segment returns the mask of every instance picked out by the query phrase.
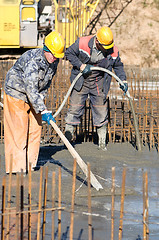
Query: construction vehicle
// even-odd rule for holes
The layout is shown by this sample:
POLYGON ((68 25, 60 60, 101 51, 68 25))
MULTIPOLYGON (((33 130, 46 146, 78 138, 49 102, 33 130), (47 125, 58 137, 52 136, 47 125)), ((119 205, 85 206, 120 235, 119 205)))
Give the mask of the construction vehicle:
POLYGON ((44 36, 50 31, 54 29, 54 17, 52 14, 51 5, 44 5, 45 1, 42 5, 41 1, 29 0, 0 0, 0 48, 9 50, 9 49, 38 47, 42 45, 43 40, 44 36), (42 9, 41 5, 44 7, 42 9))
MULTIPOLYGON (((104 10, 116 0, 109 0, 102 2, 102 0, 94 0, 90 1, 84 0, 20 0, 0 0, 0 54, 8 54, 12 52, 20 52, 20 50, 28 48, 42 47, 44 37, 51 31, 55 29, 61 33, 64 37, 66 41, 66 48, 70 45, 80 36, 91 33, 87 30, 91 22, 94 27, 98 20, 98 24, 100 23, 99 19, 101 14, 104 10)), ((127 4, 133 0, 121 0, 119 1, 124 2, 127 4)), ((113 17, 108 17, 112 22, 116 15, 113 17)), ((122 5, 120 11, 122 11, 124 5, 122 5)), ((116 11, 116 14, 119 14, 119 11, 116 11)))
POLYGON ((87 5, 86 1, 79 1, 80 3, 78 7, 74 4, 75 0, 70 3, 69 1, 58 1, 54 0, 54 6, 51 1, 42 0, 38 1, 34 0, 0 0, 0 48, 9 51, 9 49, 25 48, 40 47, 42 46, 44 37, 51 31, 55 29, 62 33, 66 40, 67 46, 73 42, 78 35, 80 30, 81 34, 85 26, 88 22, 94 11, 99 1, 98 0, 92 6, 93 11, 90 15, 90 6, 87 5), (85 16, 82 22, 81 15, 85 16), (68 35, 65 33, 69 33, 68 35))

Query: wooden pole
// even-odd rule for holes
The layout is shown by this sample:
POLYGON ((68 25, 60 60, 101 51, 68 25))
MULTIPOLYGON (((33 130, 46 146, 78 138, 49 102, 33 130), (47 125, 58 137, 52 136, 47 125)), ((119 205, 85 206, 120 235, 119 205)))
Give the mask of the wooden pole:
POLYGON ((46 220, 46 209, 45 211, 46 207, 47 197, 47 192, 48 178, 48 168, 47 166, 45 170, 45 174, 44 189, 44 195, 43 210, 44 208, 43 215, 43 221, 42 236, 42 240, 46 239, 45 238, 45 234, 46 220))
POLYGON ((143 240, 147 240, 149 239, 149 235, 148 220, 148 179, 147 172, 145 173, 143 173, 143 240))
POLYGON ((149 233, 148 218, 148 208, 149 204, 148 199, 148 175, 146 171, 145 179, 145 183, 146 197, 146 224, 147 222, 146 229, 146 240, 149 240, 149 233))
POLYGON ((20 211, 21 209, 20 218, 20 239, 23 240, 23 235, 24 221, 24 216, 23 212, 24 206, 24 192, 23 177, 23 169, 21 172, 21 182, 20 197, 20 211))
MULTIPOLYGON (((83 161, 79 155, 75 150, 70 143, 63 134, 55 123, 51 120, 50 119, 50 123, 55 130, 66 146, 73 157, 75 159, 76 159, 78 164, 85 174, 87 176, 88 173, 87 166, 84 161, 83 161)), ((91 175, 91 183, 92 185, 96 190, 103 189, 102 185, 100 184, 92 172, 90 173, 91 175)))
POLYGON ((121 200, 120 215, 119 230, 119 240, 123 239, 122 238, 123 224, 123 220, 124 206, 125 190, 125 186, 126 172, 126 168, 124 168, 122 176, 122 183, 121 196, 121 200))
MULTIPOLYGON (((59 176, 58 181, 59 179, 58 184, 58 207, 61 208, 61 167, 59 167, 59 176)), ((58 210, 58 240, 61 240, 61 210, 58 210)))
POLYGON ((73 240, 73 234, 74 218, 74 210, 75 194, 75 190, 76 174, 76 161, 74 158, 73 171, 72 186, 72 195, 71 210, 71 214, 70 229, 70 240, 73 240))
MULTIPOLYGON (((10 212, 11 202, 11 192, 12 178, 12 170, 13 160, 13 156, 11 153, 10 160, 10 167, 9 176, 8 191, 8 202, 7 209, 8 207, 8 212, 10 212)), ((8 240, 9 238, 10 221, 10 214, 8 214, 7 219, 7 228, 6 239, 8 240)))
POLYGON ((28 206, 29 204, 28 211, 29 209, 28 218, 28 240, 31 240, 31 163, 29 163, 29 180, 28 195, 28 206))
POLYGON ((4 227, 5 223, 5 216, 3 215, 5 212, 5 207, 6 193, 6 178, 4 175, 2 182, 2 208, 1 223, 1 240, 2 240, 6 239, 4 237, 5 229, 5 225, 4 227))
POLYGON ((111 213, 111 240, 114 240, 114 204, 115 200, 114 202, 115 196, 115 167, 112 167, 112 189, 111 187, 112 198, 111 213))
MULTIPOLYGON (((55 172, 53 172, 52 175, 52 208, 56 207, 55 206, 55 172)), ((52 210, 52 240, 54 240, 54 222, 55 212, 56 211, 52 210)))
POLYGON ((15 239, 19 239, 19 212, 18 214, 19 210, 19 206, 20 194, 19 188, 20 184, 19 178, 19 174, 17 174, 16 177, 16 228, 15 235, 15 239))
POLYGON ((41 197, 42 193, 42 185, 43 171, 43 167, 41 167, 40 170, 40 179, 39 194, 39 204, 38 208, 39 210, 38 214, 37 229, 37 240, 40 240, 40 228, 41 218, 41 214, 42 200, 42 195, 41 197))
POLYGON ((88 240, 92 240, 92 219, 91 212, 92 214, 91 209, 91 191, 90 176, 90 163, 86 164, 88 165, 88 240))
POLYGON ((146 202, 145 199, 145 173, 143 173, 143 240, 147 239, 146 238, 146 230, 145 219, 146 221, 145 212, 146 208, 145 203, 146 202))

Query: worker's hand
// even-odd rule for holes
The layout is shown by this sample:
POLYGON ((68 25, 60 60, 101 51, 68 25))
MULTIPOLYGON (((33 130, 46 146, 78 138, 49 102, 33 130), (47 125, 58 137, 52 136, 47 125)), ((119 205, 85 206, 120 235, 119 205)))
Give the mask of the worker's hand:
POLYGON ((49 126, 50 124, 50 120, 53 120, 51 121, 56 122, 53 116, 52 117, 52 112, 47 110, 43 110, 45 111, 41 112, 42 116, 42 121, 46 121, 48 124, 49 126))
POLYGON ((126 80, 124 80, 123 83, 123 85, 120 84, 120 88, 124 91, 124 96, 128 90, 128 85, 126 80))
POLYGON ((92 70, 91 69, 92 65, 87 64, 83 70, 82 73, 83 77, 86 78, 92 74, 92 70))

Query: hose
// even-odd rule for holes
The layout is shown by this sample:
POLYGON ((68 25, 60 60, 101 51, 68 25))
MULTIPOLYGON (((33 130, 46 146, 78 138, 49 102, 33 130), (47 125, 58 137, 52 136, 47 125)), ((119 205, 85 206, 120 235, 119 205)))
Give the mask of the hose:
MULTIPOLYGON (((142 150, 140 136, 139 132, 138 123, 134 109, 132 98, 131 99, 130 94, 128 90, 126 93, 127 98, 128 97, 130 105, 131 108, 134 121, 134 125, 136 137, 137 145, 139 151, 141 151, 142 150)), ((74 86, 79 78, 81 77, 82 73, 80 72, 73 81, 62 103, 56 112, 53 116, 55 118, 60 112, 64 106, 74 86)), ((91 70, 95 70, 102 71, 107 73, 116 79, 119 84, 124 86, 124 83, 112 72, 107 69, 99 67, 91 67, 91 70)), ((3 105, 0 101, 0 105, 3 109, 3 105)))
MULTIPOLYGON (((138 123, 135 112, 131 96, 130 95, 129 90, 128 92, 127 90, 126 95, 128 98, 130 105, 134 121, 134 125, 136 137, 137 145, 139 151, 143 150, 142 149, 140 137, 138 123)), ((92 67, 91 70, 94 70, 103 71, 109 74, 114 77, 117 81, 120 84, 124 86, 124 84, 121 80, 121 79, 116 76, 115 74, 108 70, 103 68, 97 67, 92 67)))
MULTIPOLYGON (((136 137, 137 145, 139 151, 141 151, 142 150, 140 136, 139 132, 138 123, 134 109, 133 103, 129 91, 128 92, 127 90, 126 95, 129 101, 133 117, 134 121, 134 125, 136 137)), ((74 86, 79 78, 81 77, 82 73, 80 72, 73 81, 62 103, 56 112, 53 116, 54 117, 55 117, 59 114, 66 102, 74 86)), ((107 73, 116 79, 116 80, 120 85, 124 86, 124 85, 123 81, 112 72, 109 70, 104 68, 98 67, 91 67, 91 70, 95 70, 102 71, 107 73)))
POLYGON ((55 118, 60 112, 64 106, 73 88, 77 81, 82 75, 81 71, 75 78, 72 83, 68 91, 67 92, 66 97, 65 95, 64 99, 62 103, 56 112, 53 116, 55 118))

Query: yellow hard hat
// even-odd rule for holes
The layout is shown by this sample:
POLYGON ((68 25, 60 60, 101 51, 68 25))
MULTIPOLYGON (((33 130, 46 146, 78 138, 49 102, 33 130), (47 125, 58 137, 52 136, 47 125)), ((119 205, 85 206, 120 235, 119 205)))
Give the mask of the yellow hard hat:
POLYGON ((102 45, 104 49, 109 49, 113 47, 114 46, 113 35, 113 34, 110 28, 105 26, 101 27, 97 32, 96 35, 98 42, 102 45))
POLYGON ((63 58, 64 56, 64 49, 65 43, 64 39, 60 33, 56 31, 54 31, 50 33, 45 37, 45 45, 51 52, 56 58, 63 58))

